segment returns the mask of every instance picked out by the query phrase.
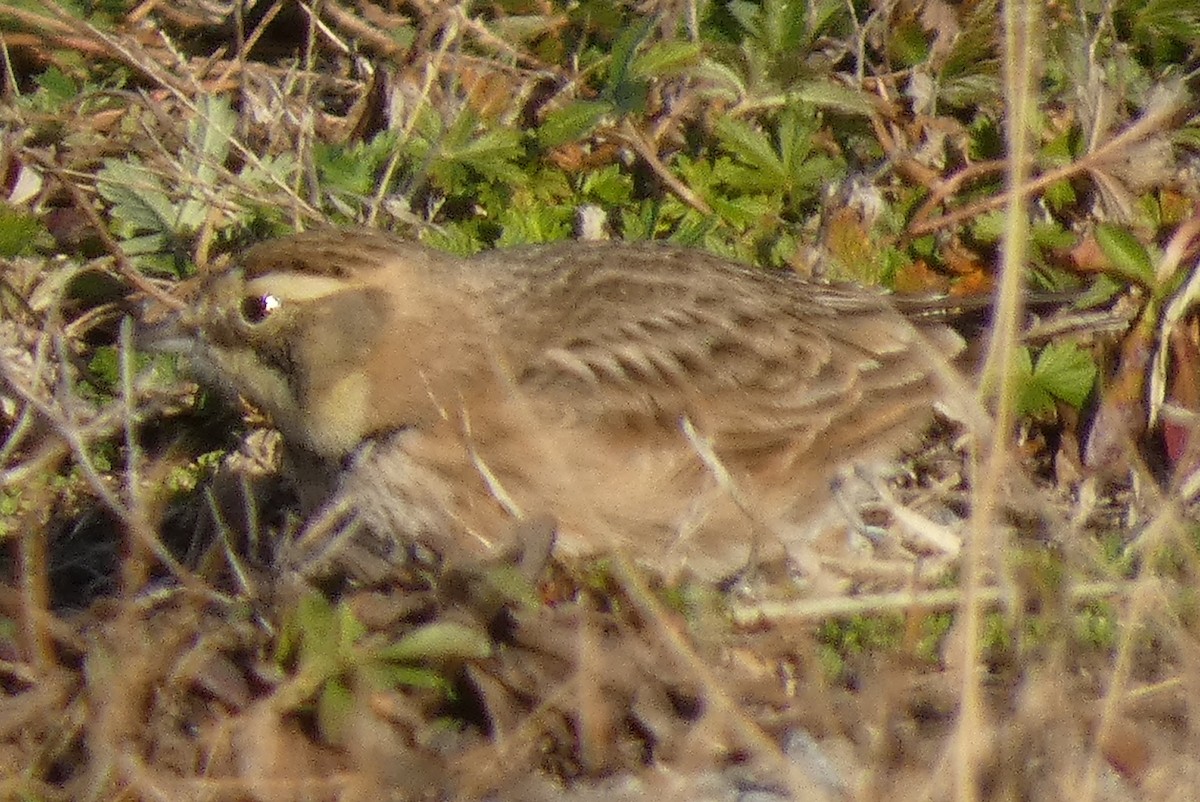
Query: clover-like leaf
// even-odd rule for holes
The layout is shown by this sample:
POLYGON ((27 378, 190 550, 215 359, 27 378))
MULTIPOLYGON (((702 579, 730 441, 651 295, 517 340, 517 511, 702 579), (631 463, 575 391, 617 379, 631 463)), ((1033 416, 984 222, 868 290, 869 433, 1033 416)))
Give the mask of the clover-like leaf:
POLYGON ((1034 360, 1027 348, 1018 352, 1018 363, 1020 395, 1018 408, 1022 414, 1031 415, 1045 414, 1052 411, 1056 400, 1062 401, 1078 408, 1083 405, 1093 388, 1097 374, 1097 367, 1089 354, 1074 343, 1048 344, 1034 360))

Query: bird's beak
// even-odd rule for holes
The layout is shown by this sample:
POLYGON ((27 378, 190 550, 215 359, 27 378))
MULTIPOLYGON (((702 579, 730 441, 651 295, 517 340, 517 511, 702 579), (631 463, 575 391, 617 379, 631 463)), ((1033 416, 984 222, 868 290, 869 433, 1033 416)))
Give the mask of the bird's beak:
POLYGON ((135 345, 138 350, 156 353, 184 355, 190 354, 197 347, 197 333, 194 327, 189 327, 181 320, 166 320, 152 324, 139 324, 135 332, 135 345))
POLYGON ((195 353, 202 339, 195 310, 186 305, 166 310, 159 304, 152 301, 144 307, 135 331, 134 344, 137 349, 146 352, 190 356, 195 353))

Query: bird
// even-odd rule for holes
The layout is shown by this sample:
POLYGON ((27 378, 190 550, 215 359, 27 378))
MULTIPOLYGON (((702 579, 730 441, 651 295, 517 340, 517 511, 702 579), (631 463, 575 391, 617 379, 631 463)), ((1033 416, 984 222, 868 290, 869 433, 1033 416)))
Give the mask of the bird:
POLYGON ((726 580, 772 549, 792 553, 803 546, 804 524, 829 503, 831 479, 845 466, 887 458, 920 439, 942 390, 941 370, 965 345, 946 324, 903 316, 882 290, 805 280, 792 273, 755 267, 697 249, 658 242, 572 241, 494 249, 463 258, 380 230, 321 228, 257 243, 201 277, 195 299, 172 318, 172 337, 199 382, 245 399, 271 419, 295 465, 322 478, 315 506, 337 497, 371 536, 402 550, 418 545, 452 562, 490 559, 514 548, 524 522, 548 517, 554 528, 554 553, 564 559, 616 553, 664 574, 726 580))

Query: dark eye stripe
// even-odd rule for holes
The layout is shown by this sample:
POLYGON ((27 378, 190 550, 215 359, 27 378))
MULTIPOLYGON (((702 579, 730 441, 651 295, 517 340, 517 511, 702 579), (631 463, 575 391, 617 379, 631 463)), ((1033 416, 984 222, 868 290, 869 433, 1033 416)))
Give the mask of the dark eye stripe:
POLYGON ((239 311, 244 321, 249 324, 258 325, 264 321, 282 305, 277 296, 270 294, 249 295, 242 299, 239 306, 239 311))

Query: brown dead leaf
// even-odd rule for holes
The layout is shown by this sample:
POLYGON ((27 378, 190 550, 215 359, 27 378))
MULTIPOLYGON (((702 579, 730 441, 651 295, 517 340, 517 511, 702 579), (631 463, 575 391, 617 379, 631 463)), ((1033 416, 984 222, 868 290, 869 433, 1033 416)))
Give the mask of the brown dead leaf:
POLYGON ((1102 273, 1109 267, 1110 263, 1100 247, 1094 235, 1090 233, 1068 253, 1068 263, 1072 268, 1081 273, 1087 274, 1102 273))
POLYGON ((898 269, 895 277, 894 288, 897 293, 908 294, 943 293, 947 292, 949 285, 947 277, 931 268, 924 260, 919 259, 898 269))
POLYGON ((1145 432, 1148 419, 1148 411, 1144 402, 1147 373, 1154 350, 1154 335, 1156 324, 1153 315, 1143 314, 1122 344, 1117 371, 1110 383, 1102 390, 1101 401, 1085 443, 1084 463, 1087 467, 1111 475, 1124 471, 1128 466, 1133 445, 1145 432))
MULTIPOLYGON (((1189 412, 1200 412, 1200 347, 1195 326, 1178 326, 1170 335, 1170 352, 1171 362, 1167 400, 1174 406, 1189 412)), ((1168 458, 1177 470, 1191 471, 1195 466, 1180 463, 1197 461, 1191 444, 1193 425, 1165 418, 1162 427, 1164 443, 1168 458)))
POLYGON ((981 295, 989 295, 993 292, 995 285, 993 277, 982 269, 980 269, 964 275, 953 284, 950 290, 950 295, 957 297, 971 297, 981 295))
POLYGON ((616 145, 611 143, 603 143, 595 147, 587 143, 579 142, 564 145, 553 149, 548 155, 549 160, 557 167, 566 171, 574 173, 595 169, 612 163, 618 155, 618 149, 616 145))

